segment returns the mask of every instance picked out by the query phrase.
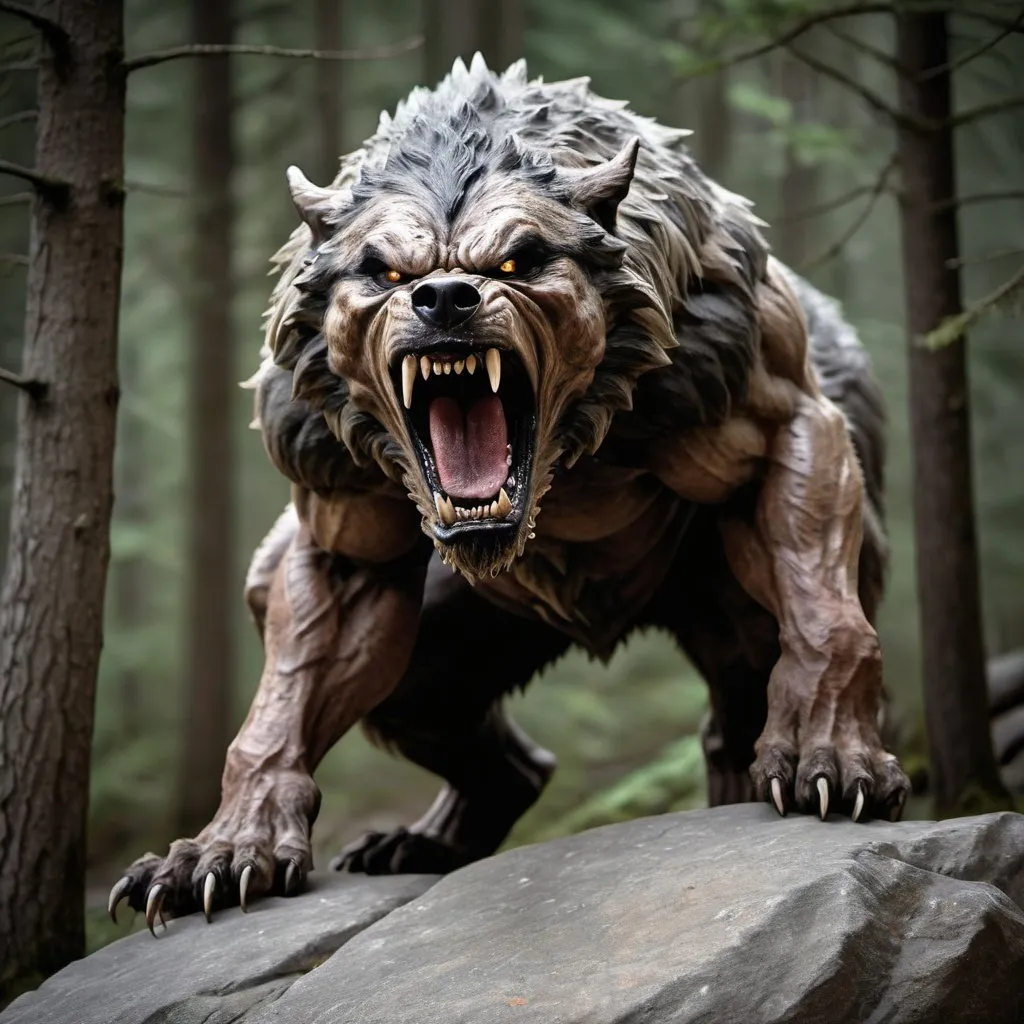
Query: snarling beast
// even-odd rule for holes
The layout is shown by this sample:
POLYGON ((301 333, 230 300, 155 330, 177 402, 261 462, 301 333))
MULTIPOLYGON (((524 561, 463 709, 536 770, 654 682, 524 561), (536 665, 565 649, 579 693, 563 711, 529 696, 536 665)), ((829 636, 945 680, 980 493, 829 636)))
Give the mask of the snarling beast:
POLYGON ((249 715, 227 754, 221 807, 202 833, 135 862, 110 895, 155 915, 243 902, 257 892, 298 890, 311 865, 310 834, 320 801, 312 773, 328 750, 355 724, 446 782, 434 805, 411 828, 366 836, 343 851, 333 866, 366 873, 445 872, 492 853, 541 792, 555 764, 507 718, 502 700, 574 643, 603 659, 638 626, 669 630, 709 683, 711 712, 703 733, 711 804, 763 799, 786 811, 897 818, 909 789, 906 776, 880 741, 881 659, 873 620, 882 591, 886 551, 882 522, 883 410, 865 353, 835 305, 773 259, 748 203, 705 178, 685 149, 684 135, 591 93, 587 81, 529 82, 522 62, 495 76, 478 56, 468 70, 461 62, 435 91, 416 90, 323 188, 290 169, 291 195, 303 222, 275 258, 281 270, 268 312, 263 363, 255 376, 257 419, 271 461, 293 484, 293 500, 252 559, 247 593, 266 647, 265 670, 249 715))

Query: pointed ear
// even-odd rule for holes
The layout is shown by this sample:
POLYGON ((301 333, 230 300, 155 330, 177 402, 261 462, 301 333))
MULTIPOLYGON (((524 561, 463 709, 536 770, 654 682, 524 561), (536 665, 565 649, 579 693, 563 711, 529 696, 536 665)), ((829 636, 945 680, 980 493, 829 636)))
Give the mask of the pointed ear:
POLYGON ((575 207, 589 214, 609 233, 614 233, 618 206, 628 193, 633 176, 640 143, 639 137, 634 137, 611 159, 599 165, 583 169, 562 169, 558 175, 568 189, 570 203, 575 207))
POLYGON ((332 215, 338 212, 340 197, 338 191, 319 187, 310 182, 299 168, 293 165, 287 168, 287 178, 292 200, 300 217, 311 229, 315 246, 326 240, 332 233, 332 215))

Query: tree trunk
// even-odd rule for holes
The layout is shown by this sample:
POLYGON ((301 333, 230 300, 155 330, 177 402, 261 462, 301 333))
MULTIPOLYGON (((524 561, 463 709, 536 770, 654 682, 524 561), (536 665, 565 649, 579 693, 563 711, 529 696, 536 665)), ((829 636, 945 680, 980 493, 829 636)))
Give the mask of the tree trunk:
POLYGON ((478 37, 478 47, 492 70, 503 71, 516 60, 524 56, 523 48, 524 20, 522 0, 477 0, 478 37))
POLYGON ((480 50, 493 69, 502 68, 521 54, 517 52, 507 57, 513 48, 521 49, 522 22, 520 0, 423 0, 425 46, 424 47, 425 85, 434 86, 449 72, 456 57, 461 57, 468 64, 475 51, 480 50))
MULTIPOLYGON (((139 662, 140 645, 137 638, 147 620, 147 595, 145 583, 145 559, 136 544, 123 557, 114 559, 110 572, 111 609, 118 636, 127 639, 128 656, 120 667, 117 678, 117 715, 122 736, 137 736, 144 725, 142 703, 143 690, 142 667, 139 662)), ((146 522, 146 455, 140 430, 141 424, 123 414, 115 470, 117 499, 115 528, 124 525, 137 535, 146 522)), ((123 390, 128 396, 138 391, 140 378, 137 340, 129 338, 121 347, 120 367, 123 390)))
MULTIPOLYGON (((318 164, 316 181, 332 182, 338 171, 342 147, 341 134, 343 76, 343 61, 320 60, 313 62, 316 79, 316 89, 319 107, 318 164)), ((341 49, 342 0, 315 0, 315 48, 325 51, 341 49)))
POLYGON ((447 74, 456 58, 461 56, 467 65, 475 52, 480 50, 492 71, 503 71, 513 62, 523 56, 524 14, 521 0, 424 0, 424 55, 426 84, 433 86, 447 74))
MULTIPOLYGON (((779 254, 783 260, 793 267, 801 267, 811 256, 808 233, 809 219, 797 216, 817 201, 819 170, 818 165, 802 163, 796 146, 790 140, 785 147, 783 173, 780 188, 780 204, 776 242, 779 254)), ((780 73, 781 93, 791 106, 794 125, 815 120, 815 106, 816 84, 813 74, 801 61, 787 54, 782 54, 780 73)))
POLYGON ((7 991, 32 974, 48 974, 83 954, 85 841, 96 679, 102 644, 102 620, 108 563, 117 398, 117 339, 123 228, 123 142, 125 102, 121 0, 45 0, 36 10, 67 31, 69 55, 59 66, 45 50, 40 62, 36 165, 38 172, 69 184, 65 202, 48 191, 34 200, 26 306, 23 374, 46 383, 45 397, 19 397, 17 454, 8 560, 0 593, 0 966, 7 991))
MULTIPOLYGON (((961 310, 956 209, 935 206, 956 195, 952 131, 947 126, 925 131, 902 125, 897 130, 902 184, 900 210, 908 337, 915 532, 926 718, 936 809, 941 815, 969 810, 987 798, 998 801, 1007 797, 998 774, 989 731, 976 532, 973 510, 969 403, 964 340, 930 352, 916 340, 961 310)), ((906 70, 899 84, 900 110, 907 116, 947 124, 951 111, 949 74, 921 75, 949 61, 946 16, 938 12, 899 16, 897 20, 897 60, 906 70)))
MULTIPOLYGON (((237 376, 234 365, 232 235, 233 122, 230 57, 205 57, 195 62, 193 108, 193 244, 190 305, 190 346, 188 432, 190 481, 187 516, 187 544, 185 708, 177 798, 177 828, 190 835, 207 822, 218 806, 224 753, 231 738, 234 667, 234 610, 240 594, 240 577, 234 571, 235 500, 233 435, 237 376)), ((233 31, 232 5, 227 1, 191 0, 194 43, 231 43, 233 31)))
POLYGON ((695 90, 687 89, 684 96, 697 98, 697 122, 694 126, 692 148, 704 172, 717 181, 726 184, 734 124, 728 95, 729 75, 728 70, 720 70, 712 74, 705 80, 690 84, 697 86, 695 90))

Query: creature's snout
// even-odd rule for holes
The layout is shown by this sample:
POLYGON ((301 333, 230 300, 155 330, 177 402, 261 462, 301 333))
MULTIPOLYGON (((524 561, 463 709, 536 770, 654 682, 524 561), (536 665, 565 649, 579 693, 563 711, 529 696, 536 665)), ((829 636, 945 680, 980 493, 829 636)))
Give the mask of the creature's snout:
POLYGON ((413 310, 422 322, 433 328, 450 329, 463 325, 472 317, 479 307, 482 298, 477 288, 464 280, 457 278, 438 278, 423 283, 412 292, 411 299, 413 310))

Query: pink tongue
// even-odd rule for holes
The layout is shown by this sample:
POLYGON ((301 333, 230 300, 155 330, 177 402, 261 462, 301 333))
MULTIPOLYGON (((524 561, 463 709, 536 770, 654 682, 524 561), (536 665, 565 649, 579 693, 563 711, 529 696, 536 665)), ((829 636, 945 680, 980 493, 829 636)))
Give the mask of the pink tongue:
POLYGON ((442 488, 450 497, 483 499, 493 497, 506 480, 509 470, 506 463, 507 447, 507 429, 501 400, 496 394, 474 402, 464 419, 460 405, 453 398, 441 397, 432 400, 429 409, 429 427, 434 456, 442 488))

